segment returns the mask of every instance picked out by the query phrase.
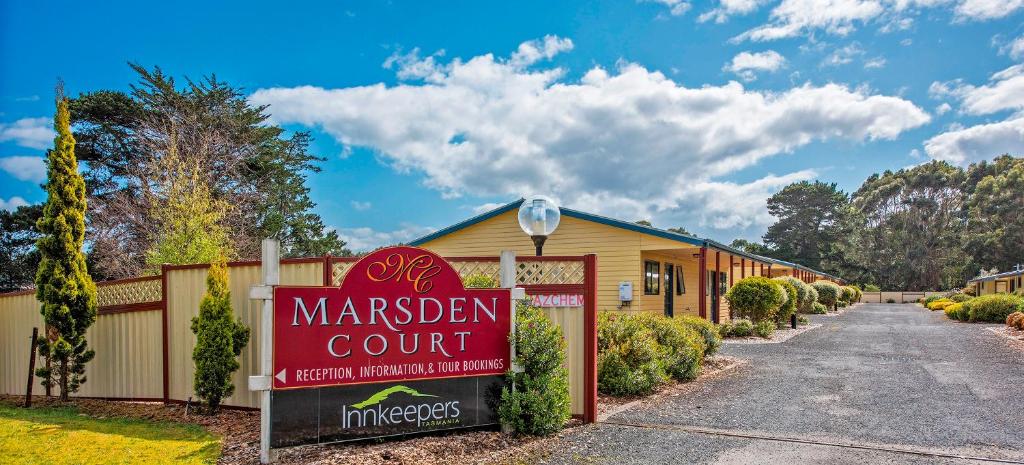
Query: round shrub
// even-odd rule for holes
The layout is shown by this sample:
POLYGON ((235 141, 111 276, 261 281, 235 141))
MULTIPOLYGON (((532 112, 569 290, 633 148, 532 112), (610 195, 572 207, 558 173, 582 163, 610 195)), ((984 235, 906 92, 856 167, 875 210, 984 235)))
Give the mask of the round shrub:
POLYGON ((811 285, 805 283, 808 292, 807 297, 807 301, 801 309, 801 312, 808 313, 815 313, 814 304, 818 303, 819 294, 815 288, 811 285))
POLYGON ((724 323, 717 326, 718 331, 719 335, 723 339, 732 335, 733 324, 729 323, 724 323))
POLYGON ((679 319, 670 318, 652 313, 638 315, 639 321, 652 331, 658 344, 662 346, 662 363, 665 371, 671 378, 685 381, 694 379, 699 375, 704 356, 705 341, 700 333, 679 319))
POLYGON ((805 305, 808 309, 813 301, 814 300, 809 300, 809 295, 811 288, 810 286, 799 279, 791 276, 781 276, 772 279, 779 281, 790 283, 797 291, 797 310, 803 312, 805 309, 805 305))
POLYGON ((1006 294, 993 294, 981 296, 973 299, 963 304, 968 307, 969 321, 976 322, 986 322, 1001 323, 1005 322, 1009 314, 1019 310, 1024 304, 1024 300, 1021 296, 1006 294))
POLYGON ((613 395, 639 395, 651 393, 660 385, 668 380, 668 376, 661 362, 662 352, 654 333, 631 314, 618 314, 603 312, 599 315, 598 326, 598 389, 603 393, 613 395))
POLYGON ((891 298, 887 298, 889 299, 886 299, 886 303, 892 304, 896 303, 895 299, 891 298))
POLYGON ((748 318, 754 321, 772 320, 778 310, 785 302, 786 296, 781 286, 776 282, 768 278, 757 276, 740 279, 725 295, 730 307, 738 316, 748 318))
POLYGON ((828 311, 827 307, 823 304, 819 302, 815 302, 813 305, 813 309, 811 313, 816 314, 826 314, 828 311))
POLYGON ((953 303, 953 304, 946 306, 943 310, 947 318, 957 320, 959 319, 957 315, 961 311, 963 307, 962 303, 953 303))
POLYGON ((789 323, 790 316, 795 313, 800 303, 799 296, 799 291, 796 286, 787 280, 777 278, 773 279, 783 288, 787 296, 787 300, 778 310, 775 317, 775 322, 780 326, 784 325, 789 323))
POLYGON ((947 306, 953 304, 954 302, 948 299, 941 299, 935 300, 925 306, 929 309, 934 311, 939 310, 943 310, 947 306))
POLYGON ((549 320, 541 309, 521 303, 517 307, 515 320, 516 332, 509 337, 514 339, 516 350, 515 364, 523 368, 521 372, 508 372, 506 376, 507 384, 502 390, 498 411, 500 420, 519 434, 546 435, 559 431, 571 416, 568 371, 564 366, 565 358, 564 352, 566 344, 561 328, 549 320))
POLYGON ((1006 325, 1013 328, 1017 327, 1021 319, 1024 318, 1024 313, 1018 311, 1012 313, 1007 317, 1006 321, 1006 325))
POLYGON ((815 281, 812 285, 818 293, 818 302, 822 304, 827 308, 834 308, 841 297, 841 288, 836 284, 829 281, 815 281))
POLYGON ((770 338, 774 332, 776 328, 775 322, 766 320, 758 322, 754 326, 754 333, 762 338, 770 338))
POLYGON ((754 326, 750 320, 746 319, 738 319, 733 324, 732 331, 732 335, 736 337, 746 337, 750 336, 753 332, 754 326))
POLYGON ((851 287, 847 286, 840 286, 840 295, 838 300, 847 304, 854 302, 856 293, 851 287))
POLYGON ((704 343, 704 356, 712 356, 717 352, 721 345, 721 337, 718 330, 713 323, 703 318, 687 315, 675 318, 690 327, 699 333, 703 339, 704 343))
POLYGON ((962 303, 972 299, 973 296, 963 293, 958 293, 953 295, 947 298, 954 302, 962 303))

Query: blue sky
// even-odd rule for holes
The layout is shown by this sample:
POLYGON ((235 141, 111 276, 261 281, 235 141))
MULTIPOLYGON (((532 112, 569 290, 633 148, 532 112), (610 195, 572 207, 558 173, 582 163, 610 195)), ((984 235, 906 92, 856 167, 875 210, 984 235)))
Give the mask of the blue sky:
POLYGON ((763 200, 790 181, 819 178, 853 191, 871 173, 941 159, 964 165, 1002 153, 1024 153, 1024 0, 669 0, 645 2, 288 2, 179 2, 173 8, 135 3, 0 2, 0 208, 42 201, 40 158, 49 144, 53 82, 62 77, 70 94, 100 89, 126 89, 135 79, 127 61, 159 66, 177 77, 213 74, 250 92, 253 103, 268 104, 274 120, 288 128, 313 130, 315 152, 329 159, 309 181, 318 212, 358 249, 412 238, 531 192, 548 194, 573 207, 630 220, 647 219, 662 227, 684 226, 691 231, 727 242, 738 236, 756 240, 770 223, 763 200))

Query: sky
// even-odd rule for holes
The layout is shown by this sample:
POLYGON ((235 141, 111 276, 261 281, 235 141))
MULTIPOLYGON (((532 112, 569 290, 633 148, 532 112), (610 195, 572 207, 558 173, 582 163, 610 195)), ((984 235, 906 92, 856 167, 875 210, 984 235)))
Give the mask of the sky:
POLYGON ((145 2, 0 2, 0 209, 45 200, 43 155, 52 144, 53 86, 59 77, 70 95, 103 89, 127 90, 137 80, 127 62, 158 67, 179 78, 211 75, 243 88, 252 104, 268 105, 271 121, 293 131, 306 130, 314 134, 313 152, 326 158, 321 172, 310 174, 308 183, 318 213, 358 251, 412 239, 526 195, 546 194, 565 206, 627 220, 648 220, 660 228, 677 227, 728 243, 735 238, 758 240, 772 221, 764 201, 790 182, 819 179, 852 193, 872 173, 905 168, 936 159, 963 166, 1004 153, 1024 155, 1024 0, 684 0, 569 2, 173 2, 173 7, 145 2))

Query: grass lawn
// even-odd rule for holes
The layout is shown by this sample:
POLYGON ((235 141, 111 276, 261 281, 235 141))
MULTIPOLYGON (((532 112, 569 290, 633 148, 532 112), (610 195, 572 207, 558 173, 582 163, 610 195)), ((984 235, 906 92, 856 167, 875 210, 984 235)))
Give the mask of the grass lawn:
POLYGON ((187 463, 192 464, 215 463, 221 451, 221 440, 197 425, 150 421, 135 419, 109 418, 100 419, 81 414, 73 407, 49 407, 25 409, 0 404, 0 462, 26 464, 49 464, 187 463))

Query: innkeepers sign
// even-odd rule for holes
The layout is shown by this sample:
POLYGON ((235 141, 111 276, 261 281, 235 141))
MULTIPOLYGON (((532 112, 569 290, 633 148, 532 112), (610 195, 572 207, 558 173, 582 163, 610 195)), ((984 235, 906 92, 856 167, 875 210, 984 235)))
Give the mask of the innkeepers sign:
POLYGON ((465 289, 457 272, 445 260, 429 251, 411 247, 395 247, 378 250, 352 265, 340 287, 278 287, 274 288, 272 430, 273 447, 314 442, 325 442, 491 424, 495 422, 493 409, 484 397, 501 387, 501 375, 510 368, 511 291, 507 289, 465 289), (438 382, 442 378, 460 378, 438 382))

